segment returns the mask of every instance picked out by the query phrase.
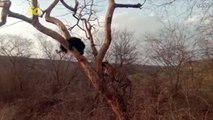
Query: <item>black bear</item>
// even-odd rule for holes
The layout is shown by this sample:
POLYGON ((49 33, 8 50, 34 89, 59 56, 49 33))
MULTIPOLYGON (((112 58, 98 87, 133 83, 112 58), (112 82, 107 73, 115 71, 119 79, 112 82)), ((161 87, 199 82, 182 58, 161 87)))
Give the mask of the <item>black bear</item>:
MULTIPOLYGON (((79 52, 82 56, 84 53, 85 45, 81 39, 76 37, 72 37, 66 40, 69 42, 69 49, 72 49, 74 47, 78 52, 79 50, 79 52)), ((63 47, 65 46, 61 45, 60 46, 61 51, 67 53, 67 49, 63 47)))

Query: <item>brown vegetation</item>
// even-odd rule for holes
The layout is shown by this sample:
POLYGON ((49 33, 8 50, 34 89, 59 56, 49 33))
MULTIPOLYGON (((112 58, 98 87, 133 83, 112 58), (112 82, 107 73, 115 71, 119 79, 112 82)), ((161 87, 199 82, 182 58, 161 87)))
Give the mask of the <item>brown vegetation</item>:
MULTIPOLYGON (((76 63, 72 63, 63 61, 63 65, 66 66, 69 64, 69 68, 73 68, 75 69, 70 69, 63 75, 65 79, 60 82, 71 82, 68 84, 58 84, 53 74, 48 73, 53 70, 48 68, 52 65, 50 60, 19 58, 18 69, 20 75, 23 82, 23 88, 15 87, 16 86, 13 80, 14 76, 11 71, 12 67, 9 65, 8 57, 1 57, 0 72, 1 79, 0 90, 1 105, 0 114, 2 120, 10 120, 14 119, 19 120, 39 120, 37 119, 46 120, 79 120, 83 119, 88 120, 110 120, 115 118, 106 102, 101 96, 97 96, 96 92, 92 88, 91 84, 84 79, 87 79, 79 68, 76 63), (73 71, 78 71, 75 77, 70 81, 68 80, 68 76, 72 76, 73 71), (31 71, 22 73, 26 69, 31 71), (4 68, 6 64, 7 69, 4 68), (10 77, 4 77, 6 76, 12 76, 10 77)), ((199 72, 199 68, 195 68, 194 77, 193 81, 189 78, 186 77, 178 93, 176 95, 169 89, 173 86, 170 86, 169 81, 163 80, 167 75, 157 67, 142 66, 140 67, 135 68, 135 73, 128 75, 133 84, 132 98, 128 100, 128 112, 131 116, 133 120, 149 120, 156 119, 169 120, 173 119, 186 120, 211 120, 213 113, 213 100, 212 93, 213 93, 211 77, 208 71, 199 72)), ((183 77, 189 73, 187 69, 181 76, 183 77)), ((198 65, 197 61, 193 66, 198 66, 205 63, 200 62, 198 65)), ((55 61, 52 63, 56 64, 61 61, 55 61)), ((17 84, 20 81, 16 81, 17 84)))

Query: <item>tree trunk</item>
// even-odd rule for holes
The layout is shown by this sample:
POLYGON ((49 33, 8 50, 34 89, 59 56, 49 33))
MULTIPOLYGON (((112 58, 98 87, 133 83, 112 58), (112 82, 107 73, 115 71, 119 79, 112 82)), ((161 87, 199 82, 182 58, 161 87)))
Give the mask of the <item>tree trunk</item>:
POLYGON ((104 97, 107 101, 108 103, 111 107, 113 111, 117 117, 118 120, 128 120, 130 119, 128 114, 127 111, 127 107, 124 101, 124 100, 119 94, 113 86, 108 84, 103 84, 103 78, 102 80, 99 74, 90 66, 88 62, 84 61, 79 61, 79 62, 85 73, 88 77, 89 79, 92 83, 96 90, 98 90, 104 97))

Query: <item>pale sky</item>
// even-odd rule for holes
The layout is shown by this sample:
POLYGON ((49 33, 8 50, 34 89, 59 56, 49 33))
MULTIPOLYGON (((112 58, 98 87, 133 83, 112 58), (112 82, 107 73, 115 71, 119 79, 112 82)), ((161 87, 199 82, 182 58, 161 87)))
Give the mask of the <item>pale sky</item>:
MULTIPOLYGON (((160 14, 162 14, 163 8, 158 10, 155 6, 163 3, 162 0, 155 0, 155 4, 151 3, 148 1, 144 6, 142 10, 138 9, 116 9, 114 16, 113 23, 112 27, 121 28, 129 28, 135 31, 137 35, 138 34, 142 34, 148 32, 154 32, 161 26, 159 15, 160 14)), ((34 28, 27 24, 23 22, 21 22, 17 23, 15 22, 21 21, 12 18, 8 18, 7 24, 2 27, 0 27, 0 33, 12 33, 29 35, 32 31, 35 31, 34 28), (6 26, 14 23, 15 23, 17 24, 8 27, 6 26)), ((71 24, 73 20, 71 14, 67 15, 63 15, 70 12, 67 10, 59 3, 59 4, 53 11, 51 15, 56 16, 60 19, 65 23, 71 24)), ((11 10, 15 12, 23 14, 23 15, 27 15, 27 11, 29 7, 29 2, 26 1, 28 0, 11 0, 12 2, 11 10)), ((168 14, 172 20, 172 16, 174 16, 176 20, 178 15, 179 16, 183 10, 184 7, 188 7, 186 6, 188 5, 182 2, 179 2, 167 8, 168 10, 168 14)), ((97 0, 98 4, 97 10, 100 11, 97 16, 100 16, 100 19, 102 22, 106 11, 107 4, 105 1, 107 0, 97 0)), ((38 0, 42 9, 46 8, 51 2, 53 0, 38 0)), ((144 0, 115 0, 119 3, 136 3, 141 2, 144 0)), ((44 24, 51 28, 55 29, 57 28, 53 25, 42 22, 44 24)), ((196 16, 192 16, 191 20, 196 19, 197 15, 196 16)), ((170 0, 167 0, 163 2, 167 2, 170 0)))
MULTIPOLYGON (((154 16, 153 13, 148 14, 144 12, 146 10, 132 9, 116 9, 114 16, 113 23, 112 27, 121 28, 129 28, 134 31, 138 34, 155 31, 156 29, 160 27, 160 23, 158 22, 157 17, 154 16)), ((7 23, 7 24, 0 28, 0 33, 8 33, 23 34, 28 35, 34 31, 36 30, 30 25, 24 22, 22 22, 16 23, 21 20, 19 20, 11 18, 8 18, 7 23), (10 26, 7 26, 11 24, 15 24, 10 26)), ((11 10, 22 14, 27 15, 27 8, 29 8, 29 5, 27 1, 23 0, 12 0, 12 5, 11 10)), ((62 5, 58 5, 53 12, 53 16, 61 16, 60 19, 64 22, 66 23, 70 20, 69 24, 72 23, 72 22, 71 15, 63 16, 65 14, 69 12, 65 9, 64 9, 62 5)), ((102 22, 105 14, 106 7, 103 3, 99 5, 98 10, 103 11, 99 13, 100 19, 102 22)), ((40 8, 44 8, 51 3, 51 0, 38 0, 40 3, 40 8)), ((55 29, 54 25, 48 24, 43 22, 43 24, 48 25, 48 27, 55 29)), ((141 0, 132 0, 136 3, 141 0)), ((128 3, 130 3, 130 0, 124 0, 128 3)), ((118 2, 121 1, 125 1, 123 0, 118 0, 118 2)))

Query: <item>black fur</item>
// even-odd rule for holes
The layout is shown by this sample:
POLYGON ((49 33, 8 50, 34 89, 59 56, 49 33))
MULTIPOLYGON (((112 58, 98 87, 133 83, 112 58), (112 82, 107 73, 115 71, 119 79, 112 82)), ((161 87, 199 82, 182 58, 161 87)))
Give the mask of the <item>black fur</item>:
MULTIPOLYGON (((76 37, 72 37, 67 40, 69 43, 69 49, 72 49, 73 47, 77 50, 78 50, 81 55, 85 54, 84 53, 85 45, 81 39, 76 37)), ((67 49, 65 48, 61 45, 60 46, 61 51, 65 52, 66 53, 67 53, 67 49)))

